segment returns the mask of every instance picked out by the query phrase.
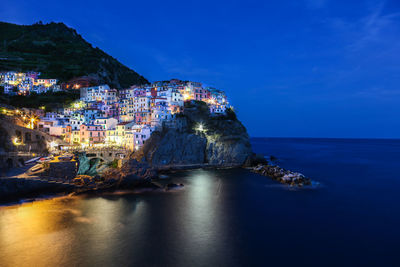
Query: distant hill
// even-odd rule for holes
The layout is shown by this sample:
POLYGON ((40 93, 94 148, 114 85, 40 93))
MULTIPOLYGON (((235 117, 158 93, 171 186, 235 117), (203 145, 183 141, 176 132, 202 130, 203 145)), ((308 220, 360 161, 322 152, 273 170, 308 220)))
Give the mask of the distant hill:
POLYGON ((18 25, 4 22, 0 22, 0 71, 16 70, 19 71, 38 71, 42 73, 41 78, 57 78, 62 82, 66 82, 73 78, 84 76, 93 77, 101 83, 106 83, 115 88, 126 88, 132 85, 145 84, 149 82, 146 79, 97 47, 95 48, 78 34, 75 29, 70 28, 62 23, 52 23, 46 24, 38 23, 31 25, 18 25))

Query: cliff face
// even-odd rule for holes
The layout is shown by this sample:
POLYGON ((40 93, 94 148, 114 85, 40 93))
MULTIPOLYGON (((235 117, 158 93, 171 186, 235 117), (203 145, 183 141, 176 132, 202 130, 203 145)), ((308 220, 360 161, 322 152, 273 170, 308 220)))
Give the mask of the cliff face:
POLYGON ((106 83, 115 88, 126 88, 132 85, 144 84, 149 83, 144 77, 122 64, 117 60, 100 49, 93 46, 85 40, 73 29, 68 27, 62 23, 57 23, 25 25, 19 25, 8 23, 0 22, 0 71, 7 71, 11 70, 24 71, 38 71, 42 73, 41 78, 52 78, 61 80, 61 82, 65 82, 75 77, 87 76, 92 78, 102 84, 106 83))
POLYGON ((216 124, 216 128, 221 130, 217 133, 211 135, 207 135, 207 145, 206 149, 207 157, 207 162, 211 164, 223 165, 226 164, 237 164, 242 165, 245 161, 252 153, 251 147, 246 129, 238 120, 228 120, 224 121, 221 121, 216 124))
POLYGON ((247 132, 245 128, 231 110, 227 115, 212 116, 206 104, 202 102, 193 101, 185 104, 185 110, 183 114, 178 116, 175 127, 164 127, 162 131, 158 132, 154 132, 141 151, 136 152, 133 157, 138 160, 145 160, 154 166, 170 165, 201 164, 209 164, 222 166, 243 165, 247 159, 252 155, 252 151, 247 132))

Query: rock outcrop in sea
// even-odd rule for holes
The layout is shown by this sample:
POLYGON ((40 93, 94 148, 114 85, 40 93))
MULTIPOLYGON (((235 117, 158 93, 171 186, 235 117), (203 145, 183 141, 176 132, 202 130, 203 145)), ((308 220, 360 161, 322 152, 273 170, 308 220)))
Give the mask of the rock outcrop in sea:
POLYGON ((139 161, 145 161, 154 167, 173 165, 177 166, 181 165, 200 164, 215 166, 242 166, 246 161, 253 154, 246 129, 238 119, 233 111, 229 109, 226 113, 217 115, 211 114, 206 103, 199 101, 185 102, 185 108, 183 114, 178 114, 174 122, 163 126, 161 130, 154 132, 150 138, 140 151, 134 153, 131 157, 139 161))
POLYGON ((262 164, 258 164, 258 165, 252 168, 251 170, 256 173, 266 176, 267 176, 281 183, 286 184, 293 186, 298 186, 311 185, 311 179, 304 176, 303 174, 286 170, 278 166, 274 165, 262 164))

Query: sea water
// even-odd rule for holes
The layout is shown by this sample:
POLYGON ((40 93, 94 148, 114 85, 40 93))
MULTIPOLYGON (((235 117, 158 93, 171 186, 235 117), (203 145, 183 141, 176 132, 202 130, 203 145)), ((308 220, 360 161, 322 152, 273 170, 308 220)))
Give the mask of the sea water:
POLYGON ((0 266, 400 266, 399 252, 400 248, 400 140, 320 139, 296 139, 256 138, 252 140, 253 149, 258 153, 277 158, 276 164, 291 170, 300 172, 315 181, 318 186, 301 189, 289 187, 243 169, 213 170, 193 170, 173 174, 162 182, 185 183, 184 189, 166 192, 124 193, 92 197, 64 197, 5 207, 0 207, 0 266))

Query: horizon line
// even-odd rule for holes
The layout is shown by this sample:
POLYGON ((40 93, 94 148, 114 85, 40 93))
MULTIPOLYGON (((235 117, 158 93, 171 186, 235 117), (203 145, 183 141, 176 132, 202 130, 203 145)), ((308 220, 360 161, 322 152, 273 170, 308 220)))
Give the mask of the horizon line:
POLYGON ((400 140, 400 137, 287 137, 269 136, 270 137, 262 136, 250 136, 251 140, 253 138, 257 138, 259 139, 263 138, 280 139, 341 139, 368 140, 400 140))

